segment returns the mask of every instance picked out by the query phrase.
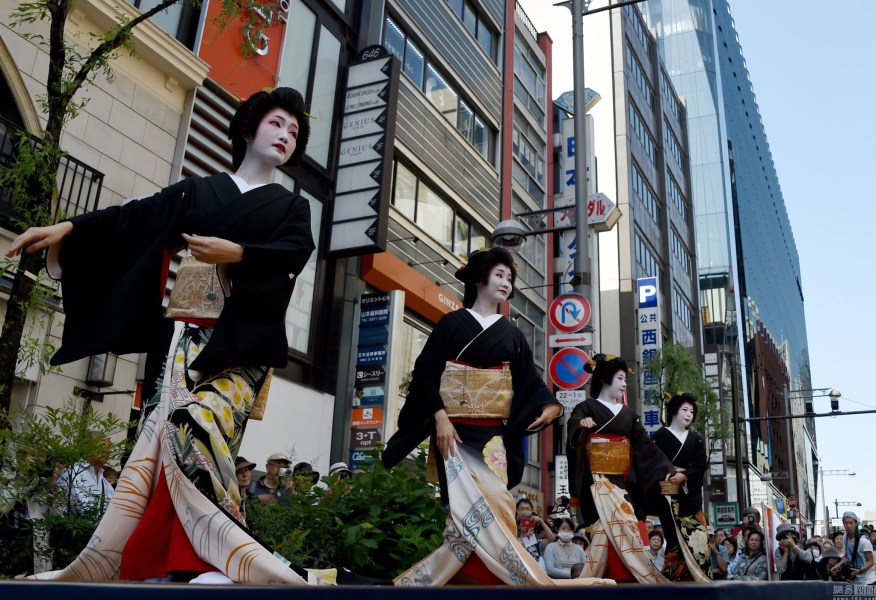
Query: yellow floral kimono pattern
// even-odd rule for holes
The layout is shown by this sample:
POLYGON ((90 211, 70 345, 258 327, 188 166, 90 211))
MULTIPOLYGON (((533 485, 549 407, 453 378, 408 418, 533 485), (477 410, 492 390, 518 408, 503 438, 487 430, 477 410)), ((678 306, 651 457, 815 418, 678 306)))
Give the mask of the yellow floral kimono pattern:
POLYGON ((160 391, 146 406, 135 447, 120 476, 115 495, 88 545, 66 569, 39 574, 33 578, 69 581, 118 580, 122 551, 145 511, 160 476, 165 477, 175 511, 197 555, 236 582, 260 584, 279 583, 305 585, 305 581, 251 536, 244 527, 234 465, 248 413, 267 369, 231 369, 206 378, 186 368, 209 339, 210 330, 189 327, 177 322, 160 391))

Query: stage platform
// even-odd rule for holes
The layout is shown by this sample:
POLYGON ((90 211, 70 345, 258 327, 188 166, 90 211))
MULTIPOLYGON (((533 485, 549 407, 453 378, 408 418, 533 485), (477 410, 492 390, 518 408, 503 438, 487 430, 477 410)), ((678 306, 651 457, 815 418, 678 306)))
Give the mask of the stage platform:
MULTIPOLYGON (((408 598, 419 600, 436 600, 470 598, 481 600, 529 600, 544 599, 545 588, 477 587, 412 588, 336 586, 302 587, 282 586, 249 586, 245 585, 209 586, 182 584, 92 583, 63 583, 9 580, 0 580, 0 600, 35 600, 45 598, 56 598, 66 600, 172 600, 242 600, 269 597, 273 600, 292 599, 312 599, 400 600, 408 598)), ((848 586, 837 583, 800 582, 724 582, 710 585, 680 584, 669 586, 648 586, 626 584, 610 587, 550 588, 551 600, 563 598, 579 600, 583 597, 611 600, 639 598, 652 600, 876 600, 876 586, 848 586)))

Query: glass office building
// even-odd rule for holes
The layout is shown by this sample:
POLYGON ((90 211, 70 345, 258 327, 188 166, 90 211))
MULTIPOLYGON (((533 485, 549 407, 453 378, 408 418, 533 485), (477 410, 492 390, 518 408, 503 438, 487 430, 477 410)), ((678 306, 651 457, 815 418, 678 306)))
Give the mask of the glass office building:
MULTIPOLYGON (((688 114, 691 170, 705 352, 718 356, 714 375, 723 399, 739 398, 738 413, 754 417, 785 412, 783 389, 810 389, 809 362, 799 257, 751 81, 727 0, 651 0, 640 5, 644 18, 657 35, 659 50, 678 94, 685 99, 688 114)), ((814 499, 811 453, 806 451, 804 423, 795 419, 792 437, 795 459, 789 456, 784 424, 770 426, 765 421, 747 428, 747 459, 758 474, 786 471, 790 474, 780 488, 790 487, 791 478, 802 500, 814 499)), ((735 500, 734 485, 727 480, 728 501, 735 500)), ((728 479, 736 478, 732 463, 727 470, 728 479)), ((792 396, 801 406, 794 412, 801 413, 803 399, 792 396)), ((804 516, 810 502, 801 501, 804 516)), ((724 456, 736 454, 728 448, 724 456)))

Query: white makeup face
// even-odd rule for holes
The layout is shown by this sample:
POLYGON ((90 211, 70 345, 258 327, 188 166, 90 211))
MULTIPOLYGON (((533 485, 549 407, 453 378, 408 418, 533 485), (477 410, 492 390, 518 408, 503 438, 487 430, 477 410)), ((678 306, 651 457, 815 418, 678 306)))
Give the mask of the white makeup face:
POLYGON ((618 400, 622 399, 627 383, 627 374, 623 371, 619 371, 613 376, 608 388, 608 393, 610 398, 614 400, 618 400))
POLYGON ((489 302, 498 304, 507 301, 513 289, 511 268, 503 264, 497 264, 490 272, 486 284, 480 283, 477 284, 478 292, 478 298, 489 302))
POLYGON ((252 154, 274 166, 278 166, 286 163, 292 155, 296 147, 299 128, 298 120, 295 116, 280 108, 274 108, 265 115, 259 124, 254 137, 247 141, 247 155, 252 154))
POLYGON ((694 408, 690 403, 685 402, 681 406, 676 414, 673 418, 673 424, 680 425, 686 428, 693 422, 694 414, 694 408))

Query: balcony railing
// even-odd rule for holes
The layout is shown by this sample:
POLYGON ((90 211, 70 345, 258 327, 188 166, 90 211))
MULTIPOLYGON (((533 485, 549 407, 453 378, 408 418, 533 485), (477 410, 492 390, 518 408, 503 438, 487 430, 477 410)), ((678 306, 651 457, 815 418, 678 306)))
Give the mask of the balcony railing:
MULTIPOLYGON (((56 181, 56 199, 52 209, 53 221, 93 211, 97 208, 105 174, 96 170, 70 155, 65 155, 61 158, 56 181)), ((0 166, 7 167, 14 165, 17 159, 21 128, 15 124, 0 117, 0 166)), ((13 199, 8 189, 4 186, 0 191, 0 226, 19 233, 21 229, 17 222, 13 199)), ((26 133, 33 147, 37 147, 43 142, 38 138, 26 133)))

